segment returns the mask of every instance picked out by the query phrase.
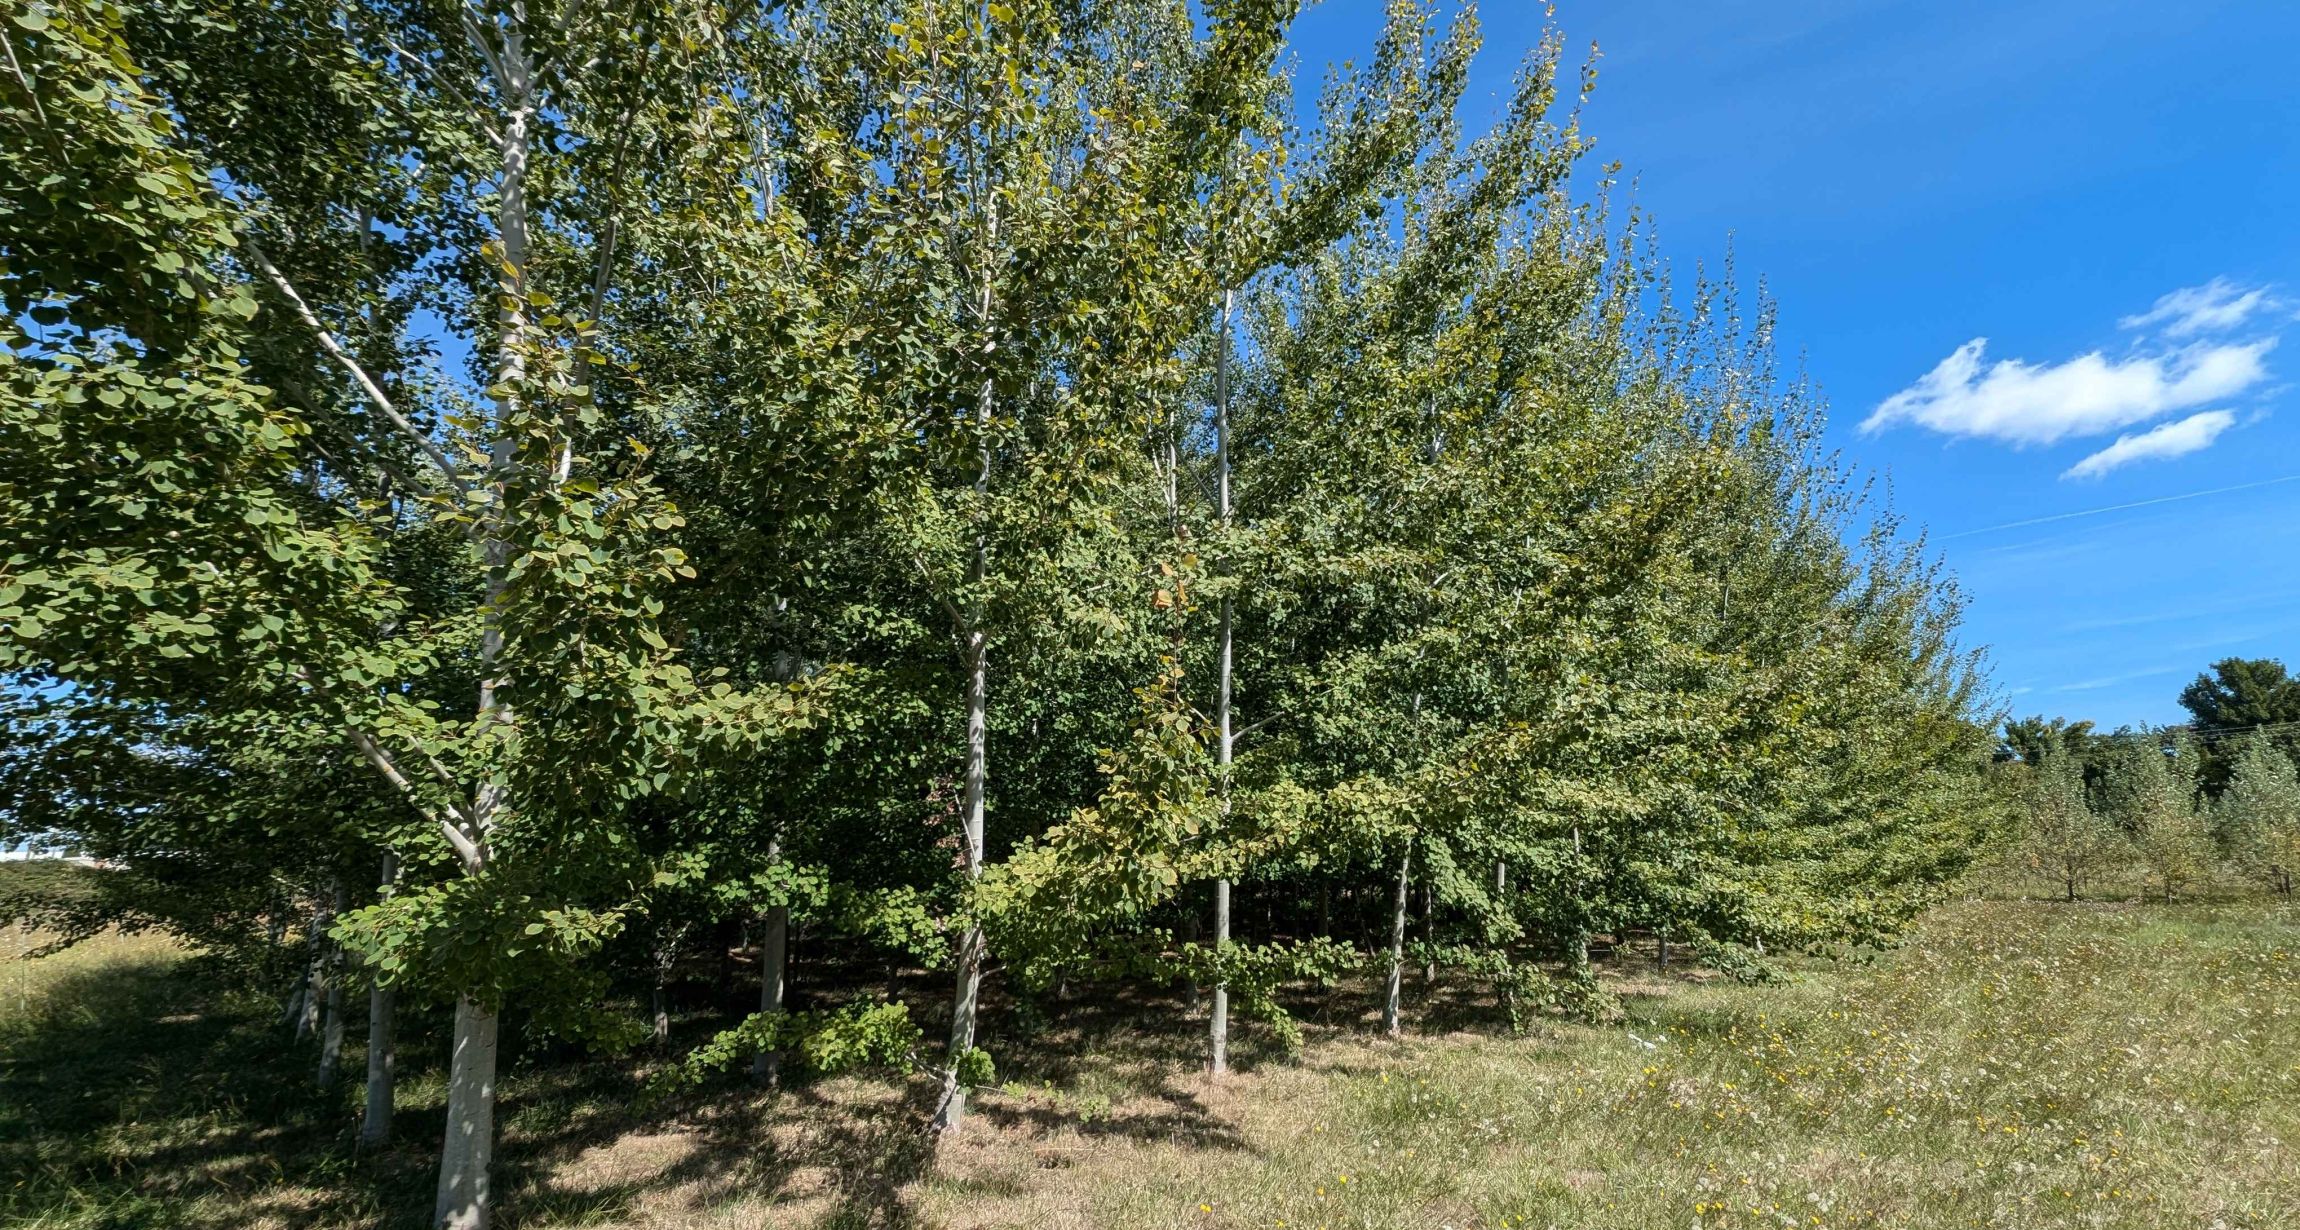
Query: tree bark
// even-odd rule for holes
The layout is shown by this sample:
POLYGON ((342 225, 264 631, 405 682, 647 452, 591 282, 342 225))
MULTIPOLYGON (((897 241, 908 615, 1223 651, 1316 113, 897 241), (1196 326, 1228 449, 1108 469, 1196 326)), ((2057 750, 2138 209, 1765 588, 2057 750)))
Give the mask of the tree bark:
MULTIPOLYGON (((1201 923, 1194 904, 1184 909, 1183 928, 1183 939, 1186 944, 1196 945, 1201 939, 1201 923)), ((1201 1007, 1202 989, 1194 974, 1185 973, 1184 986, 1186 997, 1186 1012, 1193 1016, 1201 1007)))
POLYGON ((328 922, 328 904, 323 898, 313 909, 307 941, 307 960, 302 992, 295 1019, 295 1040, 300 1043, 318 1033, 325 992, 326 976, 324 967, 326 948, 325 930, 328 922))
MULTIPOLYGON (((1218 1075, 1227 1072, 1227 1056, 1229 1001, 1226 980, 1218 977, 1212 992, 1212 1007, 1210 1015, 1211 1072, 1218 1075)), ((1231 921, 1231 881, 1223 878, 1216 881, 1214 893, 1214 945, 1218 955, 1223 953, 1229 941, 1231 921)))
MULTIPOLYGON (((987 644, 979 626, 968 632, 967 755, 962 843, 963 875, 970 884, 980 878, 984 856, 984 816, 986 779, 987 689, 987 644)), ((970 921, 957 954, 957 974, 943 1094, 933 1125, 936 1132, 956 1129, 963 1120, 967 1090, 960 1080, 959 1063, 974 1047, 979 986, 986 941, 979 925, 970 921)), ((982 569, 987 546, 977 543, 977 573, 982 569)))
MULTIPOLYGON (((331 1087, 338 1075, 346 1032, 343 957, 340 946, 330 938, 324 940, 326 955, 323 966, 325 981, 322 1022, 320 1032, 321 1046, 316 1079, 321 1088, 331 1087)), ((347 906, 346 892, 339 878, 333 885, 327 918, 329 923, 347 906)))
MULTIPOLYGON (((1431 886, 1425 882, 1422 893, 1425 944, 1430 942, 1430 937, 1434 936, 1434 892, 1431 886)), ((1423 972, 1425 984, 1425 990, 1433 986, 1437 971, 1437 964, 1434 956, 1425 962, 1423 972)))
MULTIPOLYGON (((360 1149, 370 1150, 382 1147, 390 1140, 395 1094, 396 1059, 394 1034, 396 1002, 394 990, 378 981, 371 984, 369 1000, 369 1022, 367 1043, 365 1101, 359 1138, 360 1149)), ((398 867, 397 852, 387 850, 383 856, 378 897, 388 899, 395 890, 398 867)))
MULTIPOLYGON (((1221 600, 1218 625, 1217 768, 1218 807, 1225 841, 1231 808, 1230 777, 1234 754, 1232 716, 1234 641, 1233 602, 1226 590, 1221 600)), ((1234 296, 1225 289, 1216 340, 1216 452, 1217 516, 1225 535, 1231 520, 1231 465, 1229 444, 1228 369, 1230 319, 1234 296)), ((1217 977, 1209 1026, 1211 1072, 1217 1076, 1226 1072, 1229 1022, 1229 998, 1226 977, 1217 977)), ((1215 885, 1214 941, 1217 954, 1224 954, 1231 937, 1231 880, 1225 875, 1215 885)))
MULTIPOLYGON (((770 908, 763 920, 760 950, 761 981, 759 1011, 763 1016, 784 1012, 789 912, 787 904, 770 908)), ((772 1086, 778 1082, 783 1058, 781 1051, 763 1050, 753 1058, 752 1074, 755 1081, 772 1086)))
MULTIPOLYGON (((487 481, 495 497, 485 514, 483 547, 486 599, 481 622, 478 715, 480 721, 510 721, 509 706, 499 703, 497 674, 505 642, 500 612, 509 581, 511 546, 504 536, 503 503, 511 484, 518 410, 526 367, 528 225, 526 183, 535 106, 531 59, 518 21, 502 28, 499 44, 488 58, 497 100, 504 112, 498 147, 500 165, 496 188, 498 256, 501 270, 496 358, 498 387, 487 481)), ((439 1230, 486 1230, 491 1217, 489 1168, 494 1140, 498 1012, 465 995, 457 1000, 445 1126, 433 1222, 439 1230)), ((474 786, 461 833, 448 832, 468 875, 479 875, 489 859, 488 835, 501 800, 499 787, 491 782, 474 786)))
POLYGON ((435 1206, 434 1224, 437 1230, 486 1230, 491 1217, 490 1162, 494 1137, 498 1018, 496 1012, 464 997, 456 1006, 447 1106, 447 1122, 435 1206))
POLYGON ((303 1026, 304 1009, 310 989, 310 973, 308 966, 298 974, 297 982, 287 1001, 280 1023, 281 1028, 294 1028, 298 1041, 305 1033, 303 1026))
MULTIPOLYGON (((995 458, 990 437, 996 385, 991 365, 995 339, 986 339, 981 355, 984 371, 977 397, 978 471, 974 486, 976 500, 968 617, 959 630, 967 679, 962 874, 970 886, 981 878, 985 853, 985 808, 987 773, 987 700, 988 646, 985 587, 990 569, 989 500, 995 458)), ((963 1121, 967 1091, 960 1078, 960 1065, 974 1048, 979 989, 986 944, 981 926, 970 919, 956 958, 957 973, 943 1094, 931 1126, 937 1133, 956 1129, 963 1121)), ((995 301, 994 260, 999 226, 995 197, 986 200, 976 225, 981 284, 976 315, 986 334, 992 332, 995 301)))
POLYGON ((394 1106, 396 1057, 394 1040, 395 994, 391 988, 377 985, 371 987, 369 1002, 369 1027, 365 1108, 358 1142, 364 1151, 383 1147, 390 1139, 394 1106))
POLYGON ((1393 912, 1388 975, 1382 1020, 1383 1030, 1388 1036, 1398 1037, 1402 1030, 1400 1007, 1405 937, 1410 896, 1412 843, 1410 838, 1402 854, 1393 912))

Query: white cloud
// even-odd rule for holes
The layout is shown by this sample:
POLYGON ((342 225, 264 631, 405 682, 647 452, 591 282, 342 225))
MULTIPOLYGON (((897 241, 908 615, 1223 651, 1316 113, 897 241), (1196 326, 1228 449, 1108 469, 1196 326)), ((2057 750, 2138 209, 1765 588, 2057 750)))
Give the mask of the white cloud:
POLYGON ((1990 439, 2017 445, 2048 445, 2067 438, 2111 431, 2239 393, 2266 380, 2265 355, 2276 345, 2274 337, 2240 344, 2199 344, 2161 354, 2111 359, 2096 350, 2058 364, 2032 364, 2014 358, 1983 365, 1986 338, 1977 338, 1958 348, 1916 383, 1886 399, 1861 425, 1866 434, 1906 421, 1950 435, 1990 439))
POLYGON ((2185 668, 2170 666, 2154 668, 2093 678, 2070 683, 2054 688, 2052 692, 2069 692, 2097 690, 2125 683, 2179 672, 2185 668))
POLYGON ((2282 306, 2265 288, 2248 288, 2217 276, 2204 285, 2179 289, 2160 297, 2148 312, 2123 318, 2119 324, 2126 329, 2144 329, 2161 324, 2164 337, 2179 338, 2203 332, 2218 332, 2236 327, 2259 311, 2282 306))
POLYGON ((2235 415, 2225 409, 2199 413, 2137 434, 2122 435, 2111 445, 2082 459, 2063 474, 2063 478, 2095 478, 2135 461, 2173 458, 2196 452, 2208 447, 2224 432, 2235 424, 2235 415))

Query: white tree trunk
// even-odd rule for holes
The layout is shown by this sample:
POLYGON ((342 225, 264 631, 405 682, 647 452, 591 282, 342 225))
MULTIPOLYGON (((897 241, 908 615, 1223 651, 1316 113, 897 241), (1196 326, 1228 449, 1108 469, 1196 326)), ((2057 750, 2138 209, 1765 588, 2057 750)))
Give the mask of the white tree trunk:
MULTIPOLYGON (((1434 889, 1425 881, 1422 894, 1425 944, 1431 943, 1434 935, 1434 889)), ((1433 985, 1437 972, 1437 964, 1434 957, 1425 962, 1424 971, 1425 990, 1433 985)))
MULTIPOLYGON (((1218 1075, 1227 1072, 1227 1052, 1229 1016, 1229 998, 1226 980, 1218 978, 1213 989, 1210 1019, 1211 1072, 1218 1075)), ((1225 877, 1216 881, 1214 892, 1214 943, 1217 954, 1221 954, 1229 941, 1231 928, 1231 881, 1225 877)))
MULTIPOLYGON (((339 1071, 346 1031, 343 956, 340 946, 329 936, 323 940, 326 955, 321 966, 325 983, 322 1001, 321 1046, 316 1078, 322 1088, 332 1087, 339 1071)), ((327 916, 328 925, 347 906, 346 893, 340 879, 333 885, 327 916)))
POLYGON ((306 1031, 304 1027, 304 1012, 310 989, 310 972, 308 967, 299 974, 295 988, 288 999, 280 1024, 282 1028, 293 1028, 299 1041, 306 1031))
MULTIPOLYGON (((1234 643, 1233 602, 1226 592, 1220 603, 1218 631, 1217 752, 1217 784, 1223 840, 1228 840, 1227 825, 1231 810, 1231 771, 1234 755, 1232 715, 1234 643)), ((1217 513, 1223 532, 1228 532, 1232 515, 1228 369, 1230 322, 1234 296, 1225 290, 1216 341, 1216 457, 1217 513)), ((1210 1026, 1210 1071, 1217 1076, 1226 1072, 1229 1023, 1229 997, 1226 978, 1218 978, 1213 993, 1210 1026)), ((1215 884, 1214 942, 1217 954, 1223 954, 1231 938, 1231 881, 1226 875, 1215 884)))
POLYGON ((326 983, 325 959, 326 947, 325 931, 328 921, 328 905, 324 899, 314 907, 307 939, 307 964, 295 1017, 295 1040, 300 1043, 316 1034, 319 1028, 326 983))
POLYGON ((490 1164, 494 1134, 498 1019, 496 1013, 465 997, 457 1002, 447 1108, 447 1125, 442 1150, 434 1219, 436 1230, 486 1230, 491 1216, 490 1164))
MULTIPOLYGON (((1186 944, 1197 944, 1201 938, 1201 923, 1194 904, 1184 910, 1183 929, 1183 938, 1186 944)), ((1202 988, 1194 974, 1185 974, 1184 986, 1186 997, 1186 1013, 1194 1016, 1201 1006, 1202 988)))
MULTIPOLYGON (((963 874, 970 883, 980 878, 984 856, 984 816, 986 779, 987 691, 987 644, 983 632, 978 627, 968 631, 967 753, 962 844, 963 874)), ((943 1094, 933 1125, 936 1131, 954 1130, 963 1120, 967 1091, 959 1079, 958 1062, 974 1048, 979 987, 985 942, 981 928, 970 921, 957 954, 957 974, 943 1094)), ((978 545, 977 570, 981 568, 982 548, 978 545)))
MULTIPOLYGON (((763 1014, 777 1014, 784 1010, 789 914, 788 905, 777 905, 768 911, 763 920, 760 956, 761 981, 759 1010, 763 1014)), ((778 1082, 783 1057, 780 1051, 763 1051, 754 1057, 752 1071, 754 1079, 770 1085, 778 1082)))
MULTIPOLYGON (((394 990, 376 981, 370 989, 366 1066, 365 1102, 359 1138, 360 1149, 369 1150, 382 1147, 390 1140, 395 1094, 396 1059, 394 1033, 396 1003, 394 990)), ((378 896, 386 900, 394 893, 398 871, 397 852, 386 850, 383 856, 378 896)))
POLYGON ((389 1142, 394 1108, 396 1058, 394 1041, 395 995, 391 988, 376 984, 370 990, 365 1103, 359 1138, 361 1149, 378 1149, 389 1142))
MULTIPOLYGON (((504 27, 490 62, 498 104, 502 107, 497 188, 497 235, 502 276, 497 336, 498 400, 487 482, 496 498, 486 515, 484 555, 487 602, 482 617, 478 711, 482 720, 509 721, 508 706, 499 704, 496 673, 505 641, 498 611, 509 582, 510 545, 503 536, 502 505, 511 480, 518 401, 524 383, 528 241, 526 175, 535 105, 531 61, 518 20, 504 27)), ((494 1140, 498 1013, 466 996, 459 998, 455 1016, 446 1120, 433 1222, 441 1230, 486 1230, 491 1216, 489 1168, 494 1140)), ((501 799, 499 787, 489 782, 475 787, 465 817, 467 828, 458 850, 468 874, 478 874, 489 860, 488 834, 501 799)))
POLYGON ((1400 1008, 1404 951, 1411 880, 1410 879, 1412 844, 1409 840, 1402 855, 1393 911, 1389 966, 1382 1022, 1385 1034, 1395 1037, 1400 1035, 1402 1028, 1400 1008))

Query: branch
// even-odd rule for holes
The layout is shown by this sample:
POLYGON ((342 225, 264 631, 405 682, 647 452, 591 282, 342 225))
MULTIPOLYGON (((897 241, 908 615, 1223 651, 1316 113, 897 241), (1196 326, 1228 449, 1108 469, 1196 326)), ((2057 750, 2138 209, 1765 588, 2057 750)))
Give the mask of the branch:
POLYGON ((954 603, 935 582, 931 572, 922 556, 914 552, 912 559, 929 591, 953 621, 954 631, 962 634, 972 628, 954 603))
POLYGON ((483 863, 483 856, 476 842, 457 825, 448 821, 422 802, 414 786, 399 769, 390 754, 364 731, 355 726, 346 726, 347 733, 365 757, 388 781, 404 795, 420 814, 437 825, 456 852, 467 870, 476 872, 483 863))
POLYGON ((322 349, 346 369, 371 403, 395 426, 423 450, 458 494, 468 495, 469 488, 454 463, 439 446, 399 412, 368 373, 343 347, 256 243, 251 238, 243 244, 249 255, 281 295, 292 305, 299 317, 314 333, 322 349))
MULTIPOLYGON (((380 486, 387 496, 395 483, 402 492, 416 492, 422 487, 400 468, 380 455, 370 455, 374 451, 362 449, 356 460, 373 467, 382 480, 380 486)), ((303 409, 316 417, 325 412, 320 401, 298 382, 291 379, 283 379, 278 382, 281 390, 302 403, 303 409)), ((339 469, 348 469, 345 459, 336 457, 319 438, 316 430, 310 440, 312 448, 324 459, 339 469)))
POLYGON ((486 112, 482 110, 435 66, 405 48, 386 34, 379 36, 386 47, 411 65, 425 72, 447 93, 469 113, 470 117, 492 143, 500 145, 501 141, 500 131, 489 122, 486 112))
POLYGON ((509 78, 503 61, 489 41, 488 32, 494 25, 475 9, 469 0, 464 0, 459 11, 460 21, 468 39, 488 67, 499 100, 509 104, 509 78))
POLYGON ((1237 741, 1241 740, 1287 715, 1286 711, 1281 710, 1259 721, 1241 728, 1234 730, 1231 737, 1234 745, 1237 741))
POLYGON ((35 89, 19 63, 11 40, 4 30, 0 30, 0 48, 5 50, 9 66, 23 90, 44 130, 49 127, 49 121, 35 89))

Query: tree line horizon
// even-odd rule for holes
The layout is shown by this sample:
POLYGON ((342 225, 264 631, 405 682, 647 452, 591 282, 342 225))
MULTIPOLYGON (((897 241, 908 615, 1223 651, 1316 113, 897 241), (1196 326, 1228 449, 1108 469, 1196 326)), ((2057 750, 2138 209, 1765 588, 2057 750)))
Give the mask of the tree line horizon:
POLYGON ((2300 686, 2280 660, 2233 658, 2218 660, 2181 691, 2178 701, 2192 719, 2186 724, 2098 732, 2092 722, 2038 716, 2006 722, 1997 760, 2021 768, 2016 788, 2027 808, 2019 859, 2071 901, 2133 866, 2167 902, 2192 885, 2232 873, 2288 897, 2300 864, 2300 686))
POLYGON ((122 926, 180 936, 223 982, 268 994, 323 1085, 365 1049, 358 1139, 391 1142, 397 1052, 420 1045, 447 1058, 434 1224, 474 1230, 493 1216, 496 1094, 503 1056, 652 1049, 650 1090, 684 1098, 867 1066, 932 1082, 921 1129, 946 1131, 1074 984, 1166 988, 1219 1076, 1238 1030, 1279 1054, 1300 1048, 1292 992, 1359 978, 1386 1034, 1403 1031, 1407 970, 1486 986, 1511 1017, 1618 1015, 1592 950, 1634 929, 1737 979, 1775 978, 1780 955, 1883 947, 2023 819, 1953 577, 1821 437, 1826 412, 1729 277, 1678 283, 1650 237, 1579 125, 1595 61, 1574 73, 1554 32, 1528 52, 1496 126, 1465 133, 1456 114, 1480 36, 1474 9, 1392 0, 1368 53, 1301 96, 1286 66, 1293 0, 790 0, 750 4, 488 0, 28 0, 0 32, 0 665, 0 838, 66 833, 110 871, 11 881, 0 914, 68 944, 122 926), (683 970, 743 953, 742 1012, 700 1047, 669 1046, 683 970), (837 952, 863 991, 810 988, 793 948, 837 952))

